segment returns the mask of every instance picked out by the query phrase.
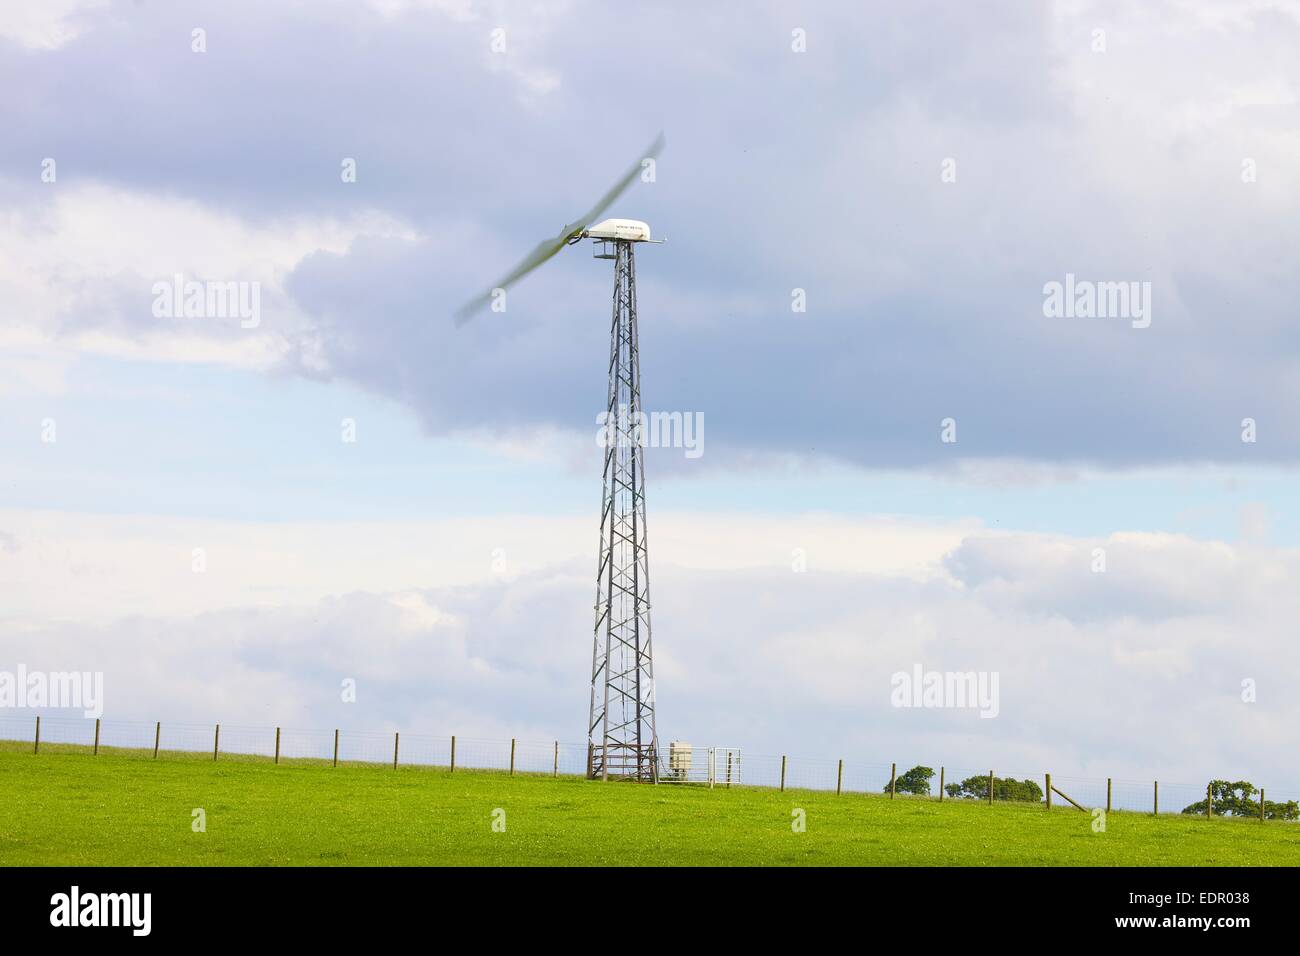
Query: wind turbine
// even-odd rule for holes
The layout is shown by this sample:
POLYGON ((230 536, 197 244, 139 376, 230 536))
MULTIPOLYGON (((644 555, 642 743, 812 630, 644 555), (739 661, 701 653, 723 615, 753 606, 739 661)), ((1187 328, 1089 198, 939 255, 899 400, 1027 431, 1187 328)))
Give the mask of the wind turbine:
MULTIPOLYGON (((556 237, 542 241, 490 290, 465 304, 455 316, 461 326, 490 302, 497 291, 505 289, 552 258, 562 248, 589 238, 596 241, 595 257, 614 260, 614 284, 610 333, 600 533, 588 731, 587 777, 659 781, 650 609, 643 450, 641 446, 641 405, 634 246, 641 242, 653 242, 648 224, 636 219, 598 219, 641 173, 645 159, 638 160, 581 218, 564 226, 556 237)), ((661 133, 643 155, 655 158, 665 143, 661 133)))

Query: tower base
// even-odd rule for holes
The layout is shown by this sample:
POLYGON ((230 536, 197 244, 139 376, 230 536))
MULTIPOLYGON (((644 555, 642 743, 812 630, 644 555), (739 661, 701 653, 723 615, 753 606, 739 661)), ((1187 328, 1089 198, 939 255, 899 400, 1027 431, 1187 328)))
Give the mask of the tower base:
POLYGON ((650 745, 620 744, 601 745, 589 744, 587 775, 588 779, 627 779, 658 784, 658 757, 655 747, 650 745))

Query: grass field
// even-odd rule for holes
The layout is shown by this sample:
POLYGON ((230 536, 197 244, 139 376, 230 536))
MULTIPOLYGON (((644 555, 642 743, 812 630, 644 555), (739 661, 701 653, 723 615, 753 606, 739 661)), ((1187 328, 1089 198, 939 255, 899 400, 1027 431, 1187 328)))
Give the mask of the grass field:
POLYGON ((899 798, 871 795, 744 788, 658 787, 492 772, 354 765, 337 767, 305 760, 275 765, 267 758, 168 754, 157 761, 137 752, 104 750, 98 755, 49 744, 34 756, 29 745, 0 743, 0 864, 7 865, 855 865, 1173 865, 1300 865, 1300 824, 1112 812, 1104 833, 1093 833, 1091 817, 1074 809, 899 798), (792 832, 792 810, 806 812, 806 833, 792 832), (206 833, 191 830, 194 809, 206 811, 206 833), (493 831, 493 813, 504 810, 505 832, 493 831))

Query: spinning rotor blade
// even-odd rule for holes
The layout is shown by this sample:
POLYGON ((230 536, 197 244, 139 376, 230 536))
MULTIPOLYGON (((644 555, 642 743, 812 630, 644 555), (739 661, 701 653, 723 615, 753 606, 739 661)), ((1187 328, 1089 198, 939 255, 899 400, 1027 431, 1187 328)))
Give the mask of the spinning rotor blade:
POLYGON ((665 140, 662 131, 642 156, 620 179, 584 216, 579 222, 570 225, 567 229, 585 229, 600 217, 605 211, 627 188, 641 172, 643 158, 655 158, 663 148, 665 140))
POLYGON ((494 286, 463 305, 456 313, 456 325, 463 325, 492 300, 493 290, 498 288, 505 289, 517 280, 552 258, 568 241, 567 234, 555 238, 544 240, 537 245, 532 252, 509 273, 497 282, 494 286))
MULTIPOLYGON (((582 218, 565 226, 559 235, 541 242, 513 269, 490 289, 466 303, 456 312, 456 325, 463 325, 491 301, 493 290, 498 288, 505 289, 550 259, 569 242, 575 239, 611 205, 628 187, 640 173, 642 160, 638 160, 601 198, 582 218)), ((643 158, 656 157, 664 146, 664 138, 661 132, 644 154, 643 158)))

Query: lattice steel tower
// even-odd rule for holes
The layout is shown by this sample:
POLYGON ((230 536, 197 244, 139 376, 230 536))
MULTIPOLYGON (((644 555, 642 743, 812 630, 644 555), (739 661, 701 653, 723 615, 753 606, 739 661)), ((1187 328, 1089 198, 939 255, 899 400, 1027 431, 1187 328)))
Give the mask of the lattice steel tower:
POLYGON ((653 182, 653 163, 665 143, 661 132, 645 152, 585 214, 564 226, 556 236, 542 241, 494 286, 464 304, 456 313, 456 325, 463 325, 490 304, 505 303, 505 291, 568 246, 589 238, 597 242, 595 257, 615 260, 615 269, 603 481, 603 493, 589 721, 588 775, 605 779, 611 776, 657 781, 658 777, 644 490, 645 485, 636 307, 634 244, 653 242, 648 224, 639 220, 612 218, 596 222, 636 179, 653 182))
POLYGON ((636 301, 634 239, 598 239, 594 256, 615 261, 603 475, 603 491, 594 632, 589 727, 588 777, 619 777, 658 782, 658 760, 650 608, 645 499, 645 476, 636 301))

